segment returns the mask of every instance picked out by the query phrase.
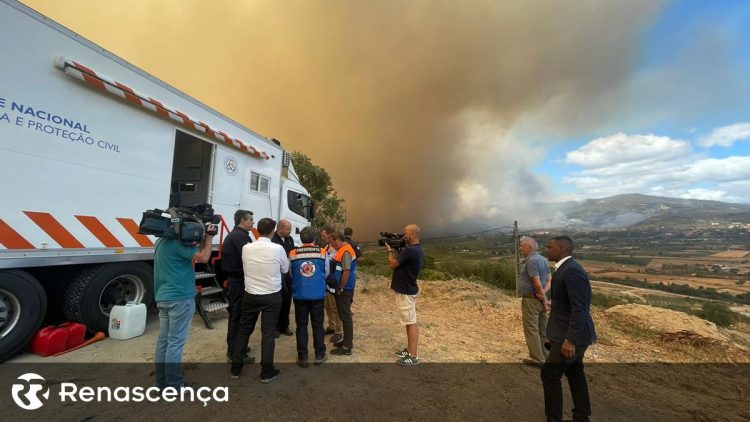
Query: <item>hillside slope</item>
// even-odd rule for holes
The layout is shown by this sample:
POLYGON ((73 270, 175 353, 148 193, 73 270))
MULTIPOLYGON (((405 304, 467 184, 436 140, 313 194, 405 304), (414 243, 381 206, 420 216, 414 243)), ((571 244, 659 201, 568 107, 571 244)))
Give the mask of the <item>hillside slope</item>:
POLYGON ((641 224, 666 224, 670 225, 690 222, 698 220, 714 220, 746 222, 750 222, 750 205, 736 204, 714 201, 663 197, 635 194, 624 194, 610 197, 586 200, 578 202, 569 202, 561 205, 560 209, 568 219, 567 223, 568 227, 618 228, 641 224))

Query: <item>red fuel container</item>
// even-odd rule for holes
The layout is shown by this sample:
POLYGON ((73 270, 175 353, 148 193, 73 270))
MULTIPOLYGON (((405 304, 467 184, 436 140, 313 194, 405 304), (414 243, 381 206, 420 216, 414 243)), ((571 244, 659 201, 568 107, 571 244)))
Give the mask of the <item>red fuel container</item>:
POLYGON ((79 323, 71 322, 66 322, 57 326, 58 328, 66 330, 68 334, 66 343, 65 350, 67 350, 77 346, 83 343, 85 339, 86 329, 85 325, 79 323))
POLYGON ((31 351, 34 353, 44 357, 56 354, 66 350, 69 335, 67 329, 53 326, 48 326, 39 330, 34 337, 31 344, 31 351))

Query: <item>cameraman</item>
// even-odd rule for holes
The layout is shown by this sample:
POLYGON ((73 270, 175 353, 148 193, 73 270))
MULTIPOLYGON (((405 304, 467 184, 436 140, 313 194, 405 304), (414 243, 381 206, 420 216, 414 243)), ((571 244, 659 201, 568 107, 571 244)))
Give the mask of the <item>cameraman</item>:
POLYGON ((391 246, 386 241, 385 245, 387 252, 389 266, 393 271, 391 289, 397 293, 401 323, 406 326, 407 342, 407 348, 396 352, 396 356, 400 358, 396 363, 409 366, 419 364, 418 349, 419 332, 417 324, 416 301, 419 290, 417 283, 417 279, 424 262, 424 253, 420 244, 420 228, 415 224, 409 224, 404 229, 404 239, 407 246, 396 256, 391 246))
POLYGON ((154 282, 156 303, 159 310, 160 330, 156 344, 155 359, 155 370, 156 384, 158 388, 172 387, 179 388, 184 385, 181 367, 183 349, 187 339, 195 309, 196 285, 193 261, 203 263, 209 262, 212 251, 212 239, 216 232, 216 226, 208 224, 200 246, 186 246, 178 239, 159 238, 155 243, 154 262, 154 282))

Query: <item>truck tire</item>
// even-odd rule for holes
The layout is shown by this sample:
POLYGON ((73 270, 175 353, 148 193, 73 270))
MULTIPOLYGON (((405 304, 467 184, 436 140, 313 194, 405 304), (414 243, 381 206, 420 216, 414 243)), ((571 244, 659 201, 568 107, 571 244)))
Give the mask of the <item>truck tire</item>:
POLYGON ((46 294, 40 283, 32 276, 26 272, 15 270, 2 270, 0 274, 0 362, 7 360, 28 344, 41 324, 46 313, 47 303, 46 294))
POLYGON ((93 332, 101 331, 107 333, 110 312, 115 305, 123 305, 129 301, 140 302, 150 306, 153 299, 153 270, 149 265, 139 262, 117 263, 92 266, 85 268, 74 277, 67 288, 64 297, 63 310, 67 319, 85 324, 89 330, 93 332))

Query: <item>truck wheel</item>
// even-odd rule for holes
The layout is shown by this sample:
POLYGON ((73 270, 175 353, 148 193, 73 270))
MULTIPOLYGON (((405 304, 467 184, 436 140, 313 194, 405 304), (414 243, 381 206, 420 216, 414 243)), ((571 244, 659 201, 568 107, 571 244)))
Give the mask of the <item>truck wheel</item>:
POLYGON ((136 301, 150 306, 153 299, 153 270, 149 265, 139 262, 132 263, 118 263, 92 266, 84 269, 74 277, 65 292, 63 309, 66 318, 83 323, 89 330, 94 332, 101 331, 107 333, 110 312, 115 305, 123 305, 129 301, 136 301))
POLYGON ((14 270, 0 271, 0 362, 4 361, 12 356, 29 343, 38 329, 46 313, 47 301, 46 294, 40 283, 32 276, 26 272, 14 270))

